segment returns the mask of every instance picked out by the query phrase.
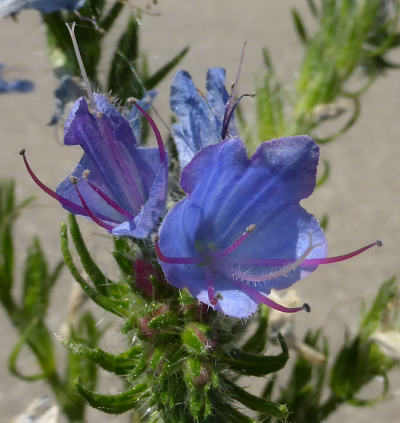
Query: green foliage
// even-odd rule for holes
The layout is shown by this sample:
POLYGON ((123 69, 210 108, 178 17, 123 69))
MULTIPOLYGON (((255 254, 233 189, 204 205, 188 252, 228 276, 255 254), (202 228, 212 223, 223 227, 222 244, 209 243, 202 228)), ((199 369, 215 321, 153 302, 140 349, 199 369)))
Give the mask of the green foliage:
POLYGON ((110 67, 106 79, 107 83, 103 86, 99 73, 99 65, 102 54, 103 43, 108 34, 113 28, 121 14, 125 10, 126 2, 122 0, 116 0, 109 9, 104 0, 87 0, 83 8, 78 13, 57 12, 41 15, 47 29, 47 40, 51 59, 58 74, 66 74, 76 76, 81 74, 69 34, 65 24, 77 21, 75 32, 84 64, 90 81, 94 84, 95 88, 105 93, 110 93, 124 104, 129 97, 141 98, 147 90, 153 89, 183 58, 189 50, 187 46, 155 72, 150 74, 146 56, 140 52, 139 45, 140 13, 130 15, 112 56, 110 67))
POLYGON ((310 10, 317 23, 317 28, 313 35, 309 33, 299 12, 293 8, 292 15, 295 28, 304 48, 304 56, 293 94, 291 108, 285 107, 285 99, 265 48, 263 53, 266 66, 266 71, 263 83, 257 88, 257 114, 259 137, 262 140, 285 135, 310 134, 321 143, 332 141, 350 129, 358 119, 360 112, 360 95, 371 86, 375 79, 387 70, 399 67, 386 59, 387 53, 399 46, 398 20, 399 4, 394 1, 384 2, 380 0, 359 1, 355 0, 320 0, 319 2, 308 0, 310 10), (340 129, 324 137, 319 136, 317 130, 325 121, 336 119, 344 113, 348 116, 340 129), (361 89, 351 88, 358 85, 360 81, 364 83, 361 89), (286 117, 282 110, 290 110, 286 117))
MULTIPOLYGON (((53 391, 63 412, 71 422, 78 422, 83 421, 86 402, 78 396, 73 387, 73 382, 77 376, 84 377, 88 384, 93 390, 96 386, 97 368, 90 362, 74 354, 69 354, 67 358, 67 365, 63 375, 59 373, 54 345, 54 336, 47 326, 45 320, 48 308, 51 291, 60 274, 64 264, 60 261, 51 272, 39 240, 35 237, 27 251, 24 268, 22 293, 20 299, 16 302, 12 290, 15 282, 14 277, 14 261, 13 226, 21 210, 31 202, 32 197, 17 205, 15 201, 15 190, 13 181, 3 180, 0 183, 0 300, 10 320, 15 327, 19 334, 19 338, 9 357, 8 366, 11 373, 22 380, 29 382, 40 380, 46 381, 53 391), (36 374, 23 374, 19 369, 18 363, 24 346, 27 346, 36 359, 40 371, 36 374)), ((76 327, 70 326, 70 341, 84 340, 89 345, 95 347, 100 335, 96 327, 93 317, 88 313, 78 318, 76 327)))
MULTIPOLYGON (((395 277, 383 283, 372 305, 365 311, 360 324, 359 331, 352 337, 347 335, 345 341, 334 358, 332 365, 328 368, 328 358, 329 349, 327 339, 322 337, 322 329, 315 332, 308 332, 304 339, 306 345, 324 354, 325 358, 324 362, 312 362, 299 353, 292 370, 291 375, 286 385, 281 391, 277 401, 286 404, 290 413, 288 418, 289 422, 303 423, 310 422, 322 422, 343 403, 355 406, 369 406, 383 399, 389 390, 388 372, 397 362, 383 353, 371 337, 381 324, 388 310, 393 308, 394 300, 399 298, 399 290, 395 282, 395 277), (361 389, 377 377, 383 380, 382 393, 375 398, 369 399, 361 399, 357 397, 361 389), (329 396, 323 395, 325 391, 329 396)), ((264 393, 269 398, 272 394, 275 380, 267 384, 264 393)), ((271 417, 261 416, 264 423, 274 421, 271 417)))

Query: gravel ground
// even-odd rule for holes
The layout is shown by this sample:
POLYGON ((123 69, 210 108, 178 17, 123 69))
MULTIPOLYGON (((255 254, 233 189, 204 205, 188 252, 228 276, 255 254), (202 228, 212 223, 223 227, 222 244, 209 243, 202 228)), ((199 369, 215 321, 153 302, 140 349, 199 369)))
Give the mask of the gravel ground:
MULTIPOLYGON (((330 181, 306 203, 307 209, 318 217, 328 211, 330 220, 327 236, 331 255, 351 250, 376 239, 382 239, 385 245, 354 260, 322 268, 297 286, 299 296, 313 306, 312 315, 301 313, 295 317, 299 332, 324 325, 333 349, 342 342, 345 327, 356 328, 361 301, 371 299, 382 281, 399 272, 398 246, 400 242, 399 224, 400 188, 399 97, 400 72, 393 71, 379 79, 364 97, 361 117, 355 127, 339 140, 322 148, 322 157, 330 161, 332 169, 330 181)), ((52 92, 57 85, 46 52, 44 29, 36 12, 27 11, 18 16, 18 24, 9 19, 2 20, 0 28, 1 61, 8 66, 7 76, 33 79, 37 89, 29 94, 0 95, 0 125, 1 159, 0 176, 16 178, 19 200, 35 192, 38 201, 21 216, 16 232, 18 265, 23 262, 26 247, 34 235, 40 236, 52 264, 59 258, 58 224, 66 215, 57 203, 38 190, 29 178, 17 153, 21 147, 26 147, 32 164, 42 179, 53 187, 72 169, 80 155, 80 150, 62 146, 62 126, 55 128, 46 126, 53 112, 52 92)), ((291 85, 303 53, 295 34, 289 16, 290 8, 297 3, 303 10, 305 2, 282 0, 244 2, 224 0, 187 1, 163 0, 151 10, 161 12, 161 17, 143 15, 142 45, 149 53, 150 64, 154 70, 187 44, 192 48, 181 66, 190 71, 198 86, 202 88, 207 67, 222 66, 228 70, 228 80, 234 79, 243 40, 248 41, 240 86, 241 92, 253 92, 262 65, 261 48, 268 45, 278 73, 286 85, 291 85)), ((43 383, 26 384, 10 376, 6 368, 7 357, 17 338, 4 313, 0 309, 0 327, 2 338, 0 353, 0 422, 7 422, 34 398, 49 391, 43 383)), ((398 370, 391 373, 393 396, 372 409, 355 409, 346 406, 329 419, 329 423, 344 422, 358 423, 368 421, 391 422, 398 421, 399 406, 394 395, 399 388, 400 374, 398 370)), ((49 318, 49 326, 57 333, 65 316, 65 303, 71 289, 71 280, 65 272, 53 295, 49 318)), ((89 246, 112 276, 116 271, 109 262, 110 243, 95 226, 84 223, 89 246)), ((156 105, 163 117, 168 120, 168 89, 172 75, 161 85, 156 105)), ((102 346, 116 352, 121 344, 116 321, 102 346)), ((112 417, 90 410, 88 422, 125 422, 126 416, 112 417)), ((103 374, 101 392, 117 392, 120 386, 115 379, 103 374)), ((26 371, 32 371, 34 362, 26 354, 20 366, 26 371)), ((107 324, 111 317, 101 312, 97 312, 100 324, 107 324)), ((247 108, 251 117, 252 106, 249 101, 247 108)), ((139 1, 134 3, 144 7, 147 2, 139 1)))

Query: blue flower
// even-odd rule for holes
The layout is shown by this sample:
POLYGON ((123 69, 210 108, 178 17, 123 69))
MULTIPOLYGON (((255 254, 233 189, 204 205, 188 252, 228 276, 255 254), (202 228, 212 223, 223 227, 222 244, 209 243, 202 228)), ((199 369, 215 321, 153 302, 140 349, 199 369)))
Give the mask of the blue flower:
POLYGON ((31 81, 25 80, 16 80, 9 82, 5 80, 2 76, 2 70, 4 66, 4 64, 0 63, 0 93, 5 93, 14 91, 19 92, 29 92, 33 90, 34 89, 34 85, 31 81))
POLYGON ((183 170, 180 184, 187 194, 168 214, 162 224, 156 249, 159 261, 169 283, 180 289, 185 287, 202 302, 225 314, 239 318, 250 316, 261 302, 286 313, 309 309, 308 305, 294 308, 287 308, 272 301, 267 296, 273 288, 279 290, 287 288, 316 269, 318 265, 349 258, 375 245, 371 244, 355 252, 340 257, 326 258, 327 245, 323 232, 315 218, 300 206, 299 202, 311 194, 315 186, 319 148, 309 136, 297 136, 263 142, 250 159, 241 140, 237 138, 230 138, 202 149, 183 170))
POLYGON ((2 0, 0 6, 0 18, 8 15, 17 13, 23 9, 35 9, 39 11, 44 13, 48 13, 61 10, 67 10, 71 11, 76 10, 82 7, 86 0, 2 0))
MULTIPOLYGON (((94 105, 96 109, 95 113, 90 112, 86 100, 82 97, 76 101, 65 125, 63 142, 67 145, 80 145, 85 152, 75 169, 57 188, 55 192, 46 187, 33 173, 22 151, 26 166, 37 184, 60 202, 62 206, 72 213, 86 216, 115 235, 126 235, 138 238, 144 238, 148 236, 165 210, 168 176, 167 157, 160 134, 153 121, 143 108, 149 106, 149 102, 138 104, 136 106, 152 126, 158 142, 158 148, 144 148, 140 146, 127 119, 112 106, 103 95, 94 94, 94 105)), ((133 123, 134 128, 141 123, 137 118, 133 123)))
POLYGON ((226 128, 224 126, 224 122, 226 107, 229 99, 229 95, 225 87, 225 70, 221 68, 212 68, 207 71, 206 86, 208 91, 206 96, 202 95, 196 88, 188 72, 184 71, 179 71, 173 81, 171 87, 170 105, 172 110, 178 117, 178 123, 173 125, 173 135, 178 151, 180 164, 182 168, 187 165, 194 156, 201 148, 215 143, 229 136, 237 136, 233 119, 231 118, 226 128))

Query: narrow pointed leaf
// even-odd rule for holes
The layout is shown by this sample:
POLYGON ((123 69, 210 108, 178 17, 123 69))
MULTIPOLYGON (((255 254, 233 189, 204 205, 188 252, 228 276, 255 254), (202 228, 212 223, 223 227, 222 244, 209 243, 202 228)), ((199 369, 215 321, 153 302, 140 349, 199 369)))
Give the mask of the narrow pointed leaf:
POLYGON ((98 291, 106 296, 107 292, 107 285, 113 284, 114 282, 107 278, 102 272, 92 258, 89 252, 83 239, 76 219, 74 215, 69 214, 69 227, 72 239, 77 252, 81 260, 83 267, 98 291))
POLYGON ((188 46, 183 49, 175 56, 168 62, 163 66, 156 72, 144 81, 144 85, 147 90, 153 89, 158 83, 162 81, 171 70, 180 63, 180 62, 189 50, 188 46))
POLYGON ((29 382, 38 380, 42 379, 46 377, 45 373, 42 373, 34 375, 25 375, 21 373, 18 369, 17 363, 23 346, 27 341, 32 334, 34 329, 38 322, 38 319, 33 319, 21 336, 17 343, 14 347, 9 357, 8 362, 8 366, 9 370, 12 374, 18 378, 29 382))
POLYGON ((282 350, 280 354, 272 356, 266 356, 248 353, 238 349, 232 349, 229 354, 224 355, 222 359, 230 368, 238 372, 246 375, 261 376, 278 371, 284 367, 289 357, 288 350, 283 338, 279 333, 279 339, 282 350))
POLYGON ((302 20, 296 9, 292 9, 291 12, 292 17, 295 27, 297 34, 298 35, 301 42, 305 44, 307 43, 308 39, 307 33, 302 20))
POLYGON ((62 221, 60 234, 61 238, 61 248, 65 263, 69 269, 74 278, 80 285, 86 294, 97 304, 104 309, 113 313, 121 317, 128 317, 129 311, 126 304, 120 301, 115 301, 103 295, 91 287, 84 279, 76 267, 72 258, 72 256, 68 246, 68 237, 66 224, 62 221))
POLYGON ((92 361, 107 371, 119 375, 125 375, 128 371, 133 369, 136 365, 140 354, 143 348, 135 346, 123 353, 118 355, 112 355, 99 348, 90 348, 82 342, 75 342, 64 340, 61 343, 73 353, 92 361))
POLYGON ((235 384, 224 378, 224 382, 228 390, 230 396, 235 400, 239 402, 254 411, 262 412, 264 414, 282 419, 283 419, 287 416, 289 412, 286 406, 261 398, 255 396, 249 393, 235 384))
POLYGON ((101 20, 99 25, 101 29, 105 31, 106 32, 108 32, 120 14, 126 2, 121 0, 116 0, 111 8, 105 17, 101 20))
POLYGON ((115 395, 106 395, 96 394, 86 389, 78 382, 76 384, 76 388, 79 394, 84 397, 91 406, 106 413, 113 414, 121 414, 134 408, 143 407, 143 402, 147 395, 148 385, 143 383, 135 386, 125 392, 115 395))
POLYGON ((261 305, 258 316, 258 327, 254 333, 245 344, 240 348, 245 352, 249 352, 257 354, 262 352, 265 348, 267 340, 268 319, 269 309, 268 307, 261 305))

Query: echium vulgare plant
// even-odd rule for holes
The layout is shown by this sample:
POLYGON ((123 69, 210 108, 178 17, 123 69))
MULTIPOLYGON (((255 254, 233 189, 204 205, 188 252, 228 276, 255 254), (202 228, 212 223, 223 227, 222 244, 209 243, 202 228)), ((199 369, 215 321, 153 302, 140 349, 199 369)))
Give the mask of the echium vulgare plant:
POLYGON ((117 395, 96 394, 80 380, 76 382, 77 391, 94 407, 114 415, 134 409, 137 418, 147 422, 250 422, 255 421, 238 407, 237 402, 260 414, 260 421, 267 417, 285 419, 289 412, 286 406, 251 394, 234 382, 241 375, 261 376, 281 370, 288 358, 288 348, 280 335, 281 353, 270 356, 264 355, 266 334, 240 345, 240 335, 244 333, 243 319, 251 316, 260 308, 265 315, 265 305, 285 313, 311 309, 309 305, 286 307, 273 300, 270 295, 272 289, 283 290, 313 271, 319 266, 351 258, 381 243, 377 241, 348 254, 328 258, 326 240, 317 220, 299 205, 300 200, 312 194, 315 184, 320 147, 306 135, 264 141, 250 158, 235 128, 234 113, 237 106, 237 79, 229 96, 225 88, 225 71, 218 68, 210 69, 207 78, 207 96, 200 95, 187 73, 180 71, 171 86, 171 106, 179 118, 173 131, 182 172, 180 183, 182 191, 167 198, 168 159, 159 130, 145 108, 150 102, 130 101, 152 127, 158 145, 158 149, 144 148, 134 134, 137 121, 129 121, 102 95, 93 93, 82 66, 82 73, 87 83, 89 103, 82 97, 76 101, 64 126, 64 144, 80 145, 85 152, 75 170, 53 191, 36 176, 26 159, 25 150, 21 151, 27 170, 36 183, 70 212, 69 231, 88 278, 82 276, 75 265, 68 244, 68 227, 64 222, 61 227, 61 243, 65 263, 86 294, 103 308, 124 319, 123 330, 132 345, 127 351, 114 355, 76 340, 63 340, 64 345, 72 352, 123 378, 127 390, 117 395), (116 237, 114 255, 122 272, 121 281, 115 282, 104 275, 92 259, 84 243, 74 215, 84 215, 116 237))

